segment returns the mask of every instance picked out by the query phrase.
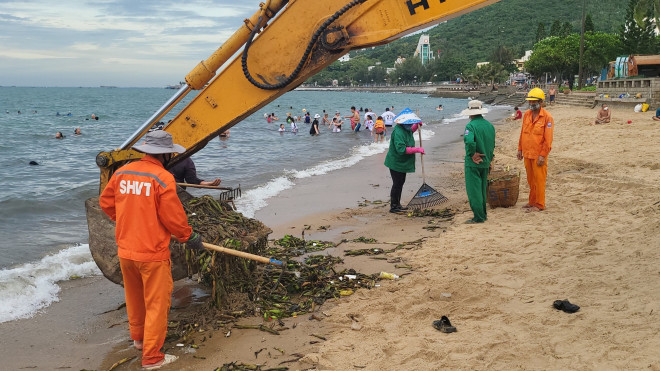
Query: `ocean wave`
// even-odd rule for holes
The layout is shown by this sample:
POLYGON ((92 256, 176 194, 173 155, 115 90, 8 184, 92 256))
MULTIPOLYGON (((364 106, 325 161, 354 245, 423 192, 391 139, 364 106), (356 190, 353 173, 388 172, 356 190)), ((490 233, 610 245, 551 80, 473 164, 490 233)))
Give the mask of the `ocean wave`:
POLYGON ((92 258, 87 244, 81 244, 61 250, 54 254, 46 256, 36 263, 28 263, 8 269, 0 270, 0 308, 0 323, 23 318, 29 318, 42 309, 59 300, 58 294, 61 290, 57 282, 67 280, 74 275, 82 277, 100 275, 100 271, 92 258))
POLYGON ((458 114, 456 114, 449 118, 443 118, 442 121, 443 124, 447 124, 463 120, 466 120, 470 118, 467 116, 462 115, 458 114))

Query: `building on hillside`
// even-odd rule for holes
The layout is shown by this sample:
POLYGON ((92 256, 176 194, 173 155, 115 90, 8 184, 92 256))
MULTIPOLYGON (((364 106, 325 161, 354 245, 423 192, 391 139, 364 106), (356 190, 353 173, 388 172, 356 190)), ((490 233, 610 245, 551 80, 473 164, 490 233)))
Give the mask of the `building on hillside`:
POLYGON ((487 62, 477 62, 476 65, 477 68, 484 66, 489 65, 490 62, 486 61, 487 62))
POLYGON ((414 56, 420 58, 422 65, 427 65, 433 58, 434 60, 433 52, 430 47, 429 38, 429 34, 422 34, 419 40, 415 51, 414 56))
POLYGON ((399 65, 403 64, 406 60, 406 58, 399 56, 398 57, 394 63, 394 67, 395 69, 397 65, 399 65))
POLYGON ((396 68, 392 67, 388 67, 387 69, 386 67, 386 72, 388 75, 396 70, 396 68))
POLYGON ((349 53, 348 53, 344 55, 337 60, 340 62, 346 62, 350 61, 350 57, 349 53))
POLYGON ((530 58, 533 52, 532 50, 526 50, 524 56, 518 59, 515 59, 513 62, 516 66, 519 71, 524 71, 525 64, 530 58))

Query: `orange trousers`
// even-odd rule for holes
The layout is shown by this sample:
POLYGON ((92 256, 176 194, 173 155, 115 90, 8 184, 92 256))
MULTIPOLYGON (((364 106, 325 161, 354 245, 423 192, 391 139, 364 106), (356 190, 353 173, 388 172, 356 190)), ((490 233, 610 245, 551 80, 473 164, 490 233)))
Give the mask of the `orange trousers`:
POLYGON ((524 161, 527 177, 527 181, 530 187, 529 200, 529 205, 535 206, 541 210, 545 210, 545 187, 547 175, 547 158, 542 166, 537 166, 537 160, 525 158, 524 161))
POLYGON ((130 335, 133 340, 143 341, 142 364, 144 366, 156 363, 163 359, 165 354, 161 352, 167 333, 167 318, 171 302, 171 297, 173 286, 170 260, 151 262, 141 262, 120 258, 120 262, 124 283, 126 306, 128 316, 130 335))

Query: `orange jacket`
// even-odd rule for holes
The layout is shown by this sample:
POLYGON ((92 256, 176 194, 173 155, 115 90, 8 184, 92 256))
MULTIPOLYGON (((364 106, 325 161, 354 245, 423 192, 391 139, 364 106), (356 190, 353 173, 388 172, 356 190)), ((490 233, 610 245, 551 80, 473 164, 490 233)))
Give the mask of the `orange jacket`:
POLYGON ((169 243, 172 234, 181 242, 187 241, 193 230, 188 223, 186 214, 177 195, 174 177, 153 157, 146 155, 140 160, 121 167, 112 177, 100 197, 100 206, 107 215, 116 222, 115 236, 118 247, 118 257, 126 259, 144 262, 169 260, 170 256, 169 243))
POLYGON ((519 141, 518 150, 522 150, 524 158, 537 159, 539 155, 547 158, 550 151, 553 138, 554 121, 550 113, 543 108, 541 108, 536 120, 533 121, 533 111, 527 110, 523 117, 522 127, 519 141))

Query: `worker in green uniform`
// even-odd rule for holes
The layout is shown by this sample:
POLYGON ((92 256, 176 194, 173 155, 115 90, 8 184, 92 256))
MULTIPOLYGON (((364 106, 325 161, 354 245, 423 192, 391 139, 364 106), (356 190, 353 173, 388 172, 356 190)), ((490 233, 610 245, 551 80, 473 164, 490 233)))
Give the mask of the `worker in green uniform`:
POLYGON ((389 149, 385 160, 384 165, 389 168, 393 183, 390 194, 390 212, 397 213, 407 210, 407 207, 401 206, 400 201, 403 187, 406 178, 406 174, 415 172, 415 153, 425 154, 424 149, 420 147, 415 147, 415 142, 413 134, 423 123, 419 122, 414 124, 397 124, 391 134, 389 149))
POLYGON ((465 151, 465 173, 466 189, 469 203, 474 215, 474 217, 466 221, 467 224, 482 223, 487 220, 487 212, 486 205, 487 195, 488 175, 494 155, 495 139, 495 130, 492 124, 481 116, 489 111, 483 107, 482 101, 473 100, 468 103, 468 108, 460 114, 469 116, 470 120, 466 127, 464 135, 465 151))

